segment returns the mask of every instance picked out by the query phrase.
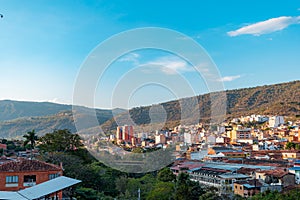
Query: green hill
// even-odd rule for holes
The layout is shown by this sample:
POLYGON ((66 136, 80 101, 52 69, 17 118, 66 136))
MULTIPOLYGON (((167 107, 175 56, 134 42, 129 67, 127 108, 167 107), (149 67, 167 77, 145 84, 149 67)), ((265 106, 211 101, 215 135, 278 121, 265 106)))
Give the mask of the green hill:
MULTIPOLYGON (((56 129, 69 129, 73 132, 76 132, 76 128, 74 122, 72 110, 72 105, 65 105, 46 102, 26 102, 18 101, 4 100, 0 102, 0 137, 9 138, 16 138, 21 137, 27 132, 35 129, 38 135, 42 135, 46 133, 51 132, 56 129)), ((97 118, 99 125, 105 122, 113 117, 112 110, 96 109, 95 110, 97 118)), ((87 121, 86 126, 89 126, 89 120, 91 116, 87 114, 84 115, 80 113, 74 113, 77 119, 87 121)), ((88 111, 93 111, 94 109, 78 106, 77 108, 88 111)), ((122 109, 115 109, 113 113, 121 113, 125 111, 122 109)))
MULTIPOLYGON (((231 117, 236 117, 244 115, 258 114, 273 115, 281 115, 293 117, 300 115, 300 81, 295 81, 291 82, 272 85, 258 86, 258 87, 230 90, 225 91, 226 95, 226 118, 231 117)), ((211 93, 197 96, 199 104, 191 108, 190 115, 190 121, 195 121, 196 114, 200 114, 200 122, 209 122, 211 113, 211 95, 218 95, 218 91, 217 93, 211 93)), ((161 103, 167 114, 167 120, 166 127, 173 127, 179 124, 181 117, 179 101, 171 101, 169 102, 161 103)), ((129 110, 131 119, 138 125, 142 125, 144 126, 150 123, 149 110, 151 106, 147 106, 143 107, 139 107, 129 110)), ((115 129, 117 125, 114 119, 110 119, 101 126, 106 131, 115 129)), ((125 116, 120 115, 117 121, 123 121, 119 119, 125 116)))
MULTIPOLYGON (((76 132, 71 105, 64 105, 45 102, 41 103, 33 102, 23 102, 6 100, 0 102, 0 137, 20 137, 28 131, 35 129, 40 136, 55 129, 69 129, 73 132, 76 132)), ((276 115, 281 115, 293 117, 300 117, 300 81, 294 81, 292 82, 241 89, 224 91, 227 101, 218 103, 226 103, 226 118, 237 117, 243 115, 257 114, 276 115)), ((200 122, 210 122, 211 108, 211 97, 223 93, 218 92, 196 96, 198 103, 190 108, 186 121, 195 122, 198 118, 195 116, 200 115, 200 122)), ((167 122, 165 126, 171 128, 180 123, 181 115, 180 100, 176 100, 159 104, 166 110, 167 122)), ((149 114, 150 106, 138 107, 129 110, 130 117, 135 123, 141 127, 147 127, 151 121, 149 114)), ((107 132, 116 129, 117 124, 113 118, 112 110, 108 110, 96 109, 96 113, 98 121, 104 131, 107 132)), ((91 115, 86 114, 74 113, 78 119, 86 122, 87 132, 98 129, 89 124, 91 115)), ((121 125, 125 124, 127 117, 123 109, 115 109, 114 114, 118 114, 116 118, 121 125)), ((89 111, 91 108, 79 107, 81 109, 89 111)), ((219 108, 218 104, 213 106, 219 108)))

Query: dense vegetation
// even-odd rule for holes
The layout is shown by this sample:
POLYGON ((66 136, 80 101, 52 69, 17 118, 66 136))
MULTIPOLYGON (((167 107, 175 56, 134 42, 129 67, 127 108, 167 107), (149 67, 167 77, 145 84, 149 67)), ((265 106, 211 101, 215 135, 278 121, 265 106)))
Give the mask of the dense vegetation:
POLYGON ((82 180, 81 184, 77 186, 75 190, 69 192, 78 199, 111 199, 115 198, 120 199, 137 199, 139 190, 140 192, 141 199, 187 199, 198 199, 198 196, 204 193, 203 189, 196 183, 189 181, 188 175, 184 174, 180 174, 177 179, 168 168, 160 170, 162 171, 145 174, 129 174, 107 167, 93 158, 83 146, 78 135, 74 134, 67 130, 57 130, 39 138, 38 147, 41 153, 40 159, 51 163, 58 164, 63 163, 64 175, 82 180))
MULTIPOLYGON (((82 182, 66 192, 70 195, 80 200, 111 200, 115 199, 122 200, 127 200, 138 199, 139 194, 142 200, 233 200, 239 200, 246 199, 236 195, 230 194, 219 196, 217 188, 209 188, 189 180, 189 175, 182 173, 176 177, 168 167, 149 173, 139 174, 122 172, 111 168, 104 165, 92 157, 88 151, 84 147, 78 134, 72 134, 68 129, 56 130, 41 137, 37 137, 34 130, 30 131, 24 135, 24 139, 23 143, 2 139, 2 144, 7 144, 9 149, 17 151, 21 150, 30 149, 37 147, 40 149, 40 156, 35 158, 58 165, 62 163, 64 171, 64 175, 81 180, 82 182)), ((272 192, 268 191, 257 195, 251 198, 251 200, 259 200, 257 199, 267 200, 271 199, 273 200, 282 199, 291 200, 298 199, 300 192, 299 188, 285 193, 272 192)))
POLYGON ((258 194, 251 198, 251 200, 298 200, 300 196, 300 189, 298 188, 290 191, 285 191, 284 193, 280 193, 276 191, 273 192, 267 191, 263 193, 258 194))

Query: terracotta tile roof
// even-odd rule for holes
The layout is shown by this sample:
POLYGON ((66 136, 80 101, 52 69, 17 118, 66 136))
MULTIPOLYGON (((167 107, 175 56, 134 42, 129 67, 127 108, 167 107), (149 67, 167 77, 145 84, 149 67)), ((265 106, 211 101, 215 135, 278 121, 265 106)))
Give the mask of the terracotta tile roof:
POLYGON ((246 154, 243 152, 221 152, 225 155, 230 154, 246 154))
POLYGON ((52 171, 63 170, 58 166, 37 160, 33 160, 21 159, 23 160, 18 160, 14 161, 6 162, 0 165, 0 172, 13 172, 32 171, 52 171))
POLYGON ((261 169, 250 168, 242 167, 236 171, 238 172, 236 173, 247 174, 249 175, 252 174, 252 172, 258 171, 261 169))
POLYGON ((282 169, 277 169, 273 170, 264 170, 260 171, 260 173, 264 173, 266 175, 272 176, 276 177, 281 178, 289 173, 289 172, 282 169))

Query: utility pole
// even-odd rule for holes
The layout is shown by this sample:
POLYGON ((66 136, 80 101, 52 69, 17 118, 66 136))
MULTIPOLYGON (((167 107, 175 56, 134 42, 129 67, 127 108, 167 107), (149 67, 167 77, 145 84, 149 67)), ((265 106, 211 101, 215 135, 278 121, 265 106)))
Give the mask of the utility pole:
POLYGON ((140 188, 138 188, 138 200, 140 200, 140 188))

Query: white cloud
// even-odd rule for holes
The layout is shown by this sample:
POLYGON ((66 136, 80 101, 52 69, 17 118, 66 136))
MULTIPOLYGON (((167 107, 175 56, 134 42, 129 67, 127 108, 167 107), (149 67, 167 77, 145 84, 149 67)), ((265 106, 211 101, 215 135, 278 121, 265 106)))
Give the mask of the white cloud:
POLYGON ((258 22, 250 25, 245 26, 239 29, 233 31, 227 32, 228 35, 232 37, 245 34, 248 34, 257 36, 274 32, 282 30, 288 27, 289 25, 296 24, 300 23, 300 16, 295 17, 287 16, 280 16, 282 17, 272 18, 265 21, 258 22))
POLYGON ((117 60, 120 62, 132 62, 136 65, 140 64, 139 63, 139 60, 137 59, 141 56, 139 54, 135 53, 131 53, 127 54, 119 59, 117 60))
MULTIPOLYGON (((179 72, 183 72, 192 71, 194 70, 188 63, 181 59, 176 57, 170 56, 165 56, 167 57, 162 57, 157 59, 153 61, 150 61, 146 63, 139 65, 142 66, 148 67, 146 66, 153 67, 159 67, 160 71, 166 74, 171 75, 176 74, 179 72)), ((149 72, 149 70, 146 70, 146 72, 149 72)))
POLYGON ((226 76, 219 79, 218 81, 223 82, 229 82, 237 79, 241 77, 241 75, 237 75, 235 76, 226 76))

